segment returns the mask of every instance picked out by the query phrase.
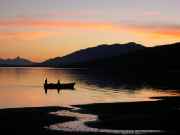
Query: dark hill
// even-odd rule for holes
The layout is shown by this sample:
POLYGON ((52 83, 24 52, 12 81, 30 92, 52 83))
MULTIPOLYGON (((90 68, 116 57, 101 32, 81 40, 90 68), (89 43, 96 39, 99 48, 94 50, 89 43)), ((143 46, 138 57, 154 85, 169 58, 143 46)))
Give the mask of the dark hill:
POLYGON ((52 59, 50 59, 42 63, 42 65, 51 66, 64 66, 77 64, 82 63, 90 62, 98 60, 105 59, 117 56, 128 54, 134 52, 138 50, 141 50, 145 48, 145 47, 139 44, 137 44, 132 42, 127 44, 121 44, 105 45, 100 45, 96 47, 89 48, 80 50, 72 53, 63 57, 59 57, 52 59))
POLYGON ((98 67, 118 69, 124 70, 139 71, 146 71, 150 70, 159 71, 165 70, 163 71, 172 71, 179 70, 180 68, 180 64, 179 60, 180 56, 180 43, 177 43, 173 44, 165 45, 153 47, 147 47, 143 49, 133 52, 119 56, 117 56, 105 59, 97 60, 92 62, 82 63, 78 65, 83 66, 85 66, 94 68, 95 66, 96 68, 98 67))
POLYGON ((53 66, 66 67, 73 67, 98 68, 109 69, 125 71, 141 72, 156 71, 172 71, 170 72, 176 71, 180 69, 180 64, 179 60, 180 56, 180 43, 177 43, 159 46, 151 47, 144 47, 140 45, 134 43, 130 43, 128 44, 123 45, 115 44, 110 46, 106 45, 102 45, 97 47, 81 50, 63 57, 62 58, 58 57, 54 59, 49 60, 43 63, 44 64, 53 66))

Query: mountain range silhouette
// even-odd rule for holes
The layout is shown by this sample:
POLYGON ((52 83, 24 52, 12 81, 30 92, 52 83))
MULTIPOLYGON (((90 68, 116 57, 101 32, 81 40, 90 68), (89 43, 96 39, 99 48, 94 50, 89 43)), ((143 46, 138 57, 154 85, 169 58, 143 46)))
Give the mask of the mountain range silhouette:
POLYGON ((123 55, 131 53, 138 50, 144 49, 145 47, 139 44, 138 44, 131 42, 132 43, 122 44, 115 44, 109 45, 105 44, 94 47, 83 49, 77 51, 62 57, 58 57, 45 61, 42 63, 40 64, 47 66, 65 66, 78 64, 83 63, 100 60, 103 59, 111 58, 111 57, 123 55))
POLYGON ((72 68, 76 67, 81 68, 81 67, 86 68, 96 68, 124 70, 133 71, 140 71, 155 70, 153 71, 168 70, 174 71, 180 69, 180 65, 179 61, 180 55, 180 43, 168 44, 159 46, 151 47, 146 47, 142 45, 132 42, 125 44, 115 44, 109 45, 105 44, 96 46, 98 47, 93 47, 79 50, 67 55, 60 57, 52 58, 40 63, 36 63, 29 60, 18 57, 14 59, 0 59, 0 66, 37 66, 60 67, 65 67, 72 68))
POLYGON ((17 57, 13 59, 0 59, 0 66, 31 66, 35 64, 35 62, 33 62, 27 59, 22 58, 18 56, 19 57, 17 57))

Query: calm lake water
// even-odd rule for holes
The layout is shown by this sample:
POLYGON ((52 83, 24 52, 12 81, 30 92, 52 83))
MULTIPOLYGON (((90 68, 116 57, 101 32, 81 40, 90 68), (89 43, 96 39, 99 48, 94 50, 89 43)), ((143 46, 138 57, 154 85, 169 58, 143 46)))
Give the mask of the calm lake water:
POLYGON ((119 81, 117 78, 113 80, 111 76, 107 76, 103 73, 99 74, 96 73, 92 74, 88 70, 84 69, 66 69, 44 68, 0 68, 0 108, 28 107, 47 106, 66 106, 80 104, 98 103, 107 102, 121 102, 140 101, 151 100, 148 98, 156 96, 179 95, 178 91, 174 90, 165 90, 153 88, 145 86, 144 87, 133 84, 127 85, 129 84, 122 82, 119 78, 119 81), (43 86, 44 80, 47 76, 49 82, 57 82, 58 79, 65 83, 68 82, 76 82, 75 90, 63 90, 58 94, 56 90, 49 90, 46 95, 43 86))

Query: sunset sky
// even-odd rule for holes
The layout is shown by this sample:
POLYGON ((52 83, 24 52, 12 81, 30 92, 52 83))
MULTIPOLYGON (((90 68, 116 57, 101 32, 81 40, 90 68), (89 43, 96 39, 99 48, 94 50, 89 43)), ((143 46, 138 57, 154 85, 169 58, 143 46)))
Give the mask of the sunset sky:
POLYGON ((58 56, 62 56, 78 49, 90 47, 100 44, 109 43, 107 44, 116 43, 136 42, 148 46, 161 45, 159 44, 171 43, 180 41, 180 0, 0 0, 0 58, 12 58, 18 56, 24 57, 36 61, 42 61, 46 59, 58 56))

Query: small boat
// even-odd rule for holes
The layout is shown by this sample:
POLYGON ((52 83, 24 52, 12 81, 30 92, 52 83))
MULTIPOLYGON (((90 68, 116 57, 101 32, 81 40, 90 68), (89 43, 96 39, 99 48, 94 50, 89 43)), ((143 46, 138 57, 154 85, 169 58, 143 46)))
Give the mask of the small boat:
POLYGON ((66 83, 60 84, 48 83, 50 84, 44 84, 44 88, 47 89, 74 89, 74 87, 75 83, 68 83, 64 84, 66 83))
POLYGON ((59 79, 57 83, 47 83, 47 79, 46 78, 44 85, 44 89, 59 89, 57 90, 64 89, 74 89, 75 83, 74 82, 72 83, 60 83, 59 79))

